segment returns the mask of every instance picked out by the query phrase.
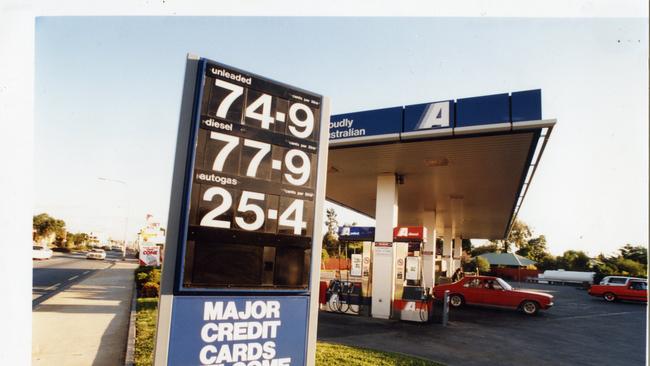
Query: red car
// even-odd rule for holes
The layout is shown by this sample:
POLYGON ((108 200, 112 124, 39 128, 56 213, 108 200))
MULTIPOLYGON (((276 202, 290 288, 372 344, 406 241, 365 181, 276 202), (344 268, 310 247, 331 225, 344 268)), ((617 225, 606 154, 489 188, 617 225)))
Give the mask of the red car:
POLYGON ((625 300, 642 301, 647 302, 648 298, 648 294, 647 281, 631 280, 626 286, 600 285, 592 285, 588 291, 589 295, 603 297, 608 302, 613 302, 617 300, 625 300))
POLYGON ((449 304, 453 307, 457 308, 465 304, 481 305, 519 309, 528 315, 533 315, 537 313, 539 309, 549 309, 553 304, 553 296, 544 293, 529 291, 516 290, 501 278, 489 276, 467 276, 454 283, 438 285, 434 287, 434 296, 439 299, 443 299, 445 290, 449 290, 449 304))

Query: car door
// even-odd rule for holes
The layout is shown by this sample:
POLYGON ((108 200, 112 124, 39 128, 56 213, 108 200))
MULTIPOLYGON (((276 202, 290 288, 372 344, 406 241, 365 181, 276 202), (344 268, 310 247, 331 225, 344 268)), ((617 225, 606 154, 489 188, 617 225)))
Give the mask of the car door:
POLYGON ((624 292, 621 298, 631 300, 642 300, 647 298, 647 283, 642 282, 638 281, 634 281, 629 283, 624 292))
POLYGON ((466 303, 473 304, 481 304, 482 302, 483 295, 482 280, 478 278, 471 278, 467 279, 463 285, 463 290, 462 292, 466 303))
POLYGON ((496 280, 485 280, 484 287, 483 298, 482 300, 484 304, 488 305, 506 307, 513 307, 518 306, 513 304, 515 300, 510 292, 502 287, 496 280))

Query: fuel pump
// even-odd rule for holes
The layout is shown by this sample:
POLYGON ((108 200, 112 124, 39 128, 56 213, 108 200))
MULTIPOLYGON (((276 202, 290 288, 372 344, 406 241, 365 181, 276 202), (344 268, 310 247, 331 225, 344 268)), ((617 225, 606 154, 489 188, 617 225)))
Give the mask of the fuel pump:
POLYGON ((401 320, 421 322, 427 322, 430 318, 433 302, 430 289, 423 286, 423 249, 426 238, 426 228, 422 227, 401 226, 395 228, 393 234, 395 244, 401 244, 397 248, 406 248, 401 250, 396 250, 396 263, 395 296, 393 302, 393 317, 401 320), (403 277, 399 278, 402 272, 403 277))
POLYGON ((321 310, 340 313, 369 315, 371 292, 372 241, 374 241, 375 227, 344 226, 339 229, 339 242, 343 247, 343 253, 350 253, 352 243, 362 244, 354 249, 348 258, 331 260, 332 266, 327 266, 321 273, 321 295, 321 310), (345 268, 340 268, 343 263, 345 268), (335 271, 332 267, 336 267, 335 271))

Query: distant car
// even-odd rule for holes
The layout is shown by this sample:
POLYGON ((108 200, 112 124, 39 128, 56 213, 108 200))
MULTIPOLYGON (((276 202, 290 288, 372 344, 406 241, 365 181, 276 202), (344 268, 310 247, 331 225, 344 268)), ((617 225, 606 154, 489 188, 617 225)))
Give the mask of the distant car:
POLYGON ((490 276, 467 276, 456 282, 434 286, 434 297, 438 299, 443 299, 445 290, 449 290, 449 304, 453 307, 457 308, 467 304, 518 309, 529 315, 534 315, 541 309, 546 310, 553 306, 553 296, 545 293, 530 291, 516 290, 501 278, 490 276))
POLYGON ((102 249, 93 249, 87 253, 86 256, 87 259, 93 259, 104 260, 106 257, 106 252, 102 249))
POLYGON ((624 276, 606 276, 600 281, 600 285, 621 286, 627 286, 631 280, 645 280, 641 278, 630 277, 624 276))
POLYGON ((627 300, 648 302, 648 292, 647 281, 642 279, 633 279, 628 281, 627 280, 627 285, 592 285, 588 291, 589 295, 600 297, 601 296, 608 302, 613 302, 619 300, 627 300))
POLYGON ((40 246, 33 246, 33 259, 42 260, 46 260, 51 258, 53 254, 53 251, 48 248, 40 246))

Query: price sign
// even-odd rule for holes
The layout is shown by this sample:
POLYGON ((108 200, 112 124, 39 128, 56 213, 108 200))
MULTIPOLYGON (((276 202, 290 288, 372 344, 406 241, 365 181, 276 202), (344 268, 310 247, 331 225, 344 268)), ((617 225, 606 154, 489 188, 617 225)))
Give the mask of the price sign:
POLYGON ((191 178, 188 187, 189 200, 182 288, 307 288, 313 234, 322 100, 321 96, 211 61, 204 60, 200 65, 200 75, 196 98, 195 127, 192 156, 191 178))

